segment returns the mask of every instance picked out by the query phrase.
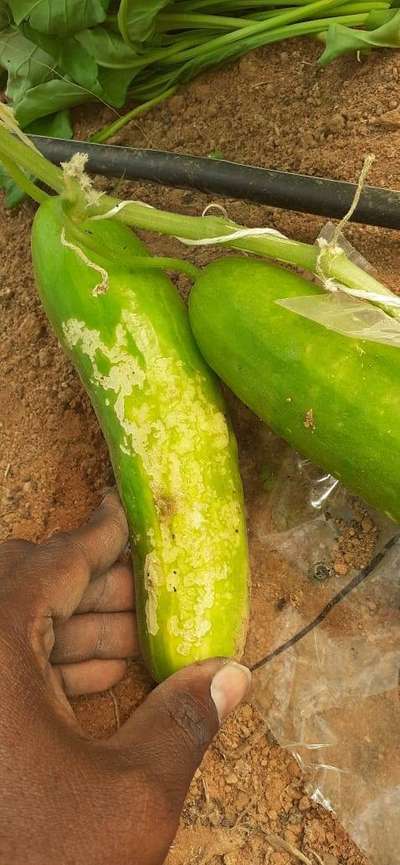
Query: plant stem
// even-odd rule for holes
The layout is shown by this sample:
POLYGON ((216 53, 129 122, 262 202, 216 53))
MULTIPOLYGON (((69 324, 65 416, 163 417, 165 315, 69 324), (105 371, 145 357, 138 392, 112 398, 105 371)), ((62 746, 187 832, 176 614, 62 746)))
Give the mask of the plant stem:
MULTIPOLYGON (((273 25, 270 20, 252 23, 247 26, 220 36, 203 45, 181 52, 180 59, 183 60, 197 59, 203 55, 223 49, 227 46, 240 40, 264 33, 271 29, 273 25)), ((312 18, 315 12, 337 5, 337 0, 314 0, 314 2, 308 3, 280 14, 275 19, 276 24, 282 26, 289 23, 303 19, 312 18)))
MULTIPOLYGON (((342 251, 334 254, 332 250, 321 259, 321 252, 316 246, 272 235, 251 236, 227 240, 225 246, 283 262, 316 273, 318 263, 323 268, 327 278, 332 278, 349 287, 391 296, 391 292, 370 274, 348 259, 342 251)), ((220 238, 246 228, 221 217, 209 216, 201 217, 187 216, 160 210, 135 202, 131 202, 116 212, 113 217, 130 226, 191 241, 220 238)), ((58 192, 64 192, 64 183, 62 171, 54 166, 37 151, 18 139, 6 129, 0 126, 0 156, 1 160, 28 171, 58 192)), ((121 203, 117 199, 105 195, 83 213, 84 220, 99 216, 107 218, 107 213, 121 203)), ((155 266, 177 268, 177 259, 162 259, 155 266)), ((391 315, 399 319, 400 311, 380 304, 391 315)), ((181 269, 193 276, 192 264, 184 262, 181 269)))
MULTIPOLYGON (((200 217, 182 215, 144 206, 140 203, 132 202, 119 211, 115 218, 126 224, 134 227, 180 238, 187 240, 201 240, 230 234, 234 231, 245 228, 221 217, 210 216, 200 217)), ((228 247, 239 249, 270 257, 314 271, 319 251, 312 245, 290 240, 284 241, 271 234, 260 237, 249 237, 226 242, 228 247)), ((104 196, 90 213, 106 215, 111 208, 118 204, 117 200, 104 196)))
POLYGON ((177 87, 171 87, 159 95, 149 100, 134 108, 129 112, 90 136, 90 140, 97 143, 104 143, 116 134, 130 122, 137 117, 146 113, 154 107, 167 99, 175 93, 177 87))
POLYGON ((1 160, 4 166, 19 188, 23 190, 28 196, 40 204, 44 202, 49 196, 42 190, 18 167, 14 161, 2 155, 1 160))
POLYGON ((248 43, 237 43, 226 48, 223 57, 218 51, 201 58, 201 63, 197 64, 193 60, 179 67, 152 77, 150 81, 138 79, 130 95, 139 101, 149 99, 155 93, 169 85, 187 82, 192 78, 202 69, 211 68, 228 59, 233 59, 247 52, 250 48, 255 48, 281 41, 285 39, 326 31, 331 23, 342 23, 357 26, 363 25, 367 21, 368 13, 353 15, 341 15, 309 21, 302 21, 289 25, 258 34, 257 38, 252 38, 250 47, 248 43))
POLYGON ((64 188, 62 169, 55 167, 35 149, 31 148, 0 126, 0 157, 2 162, 4 158, 28 172, 39 179, 48 186, 60 194, 64 188))
POLYGON ((193 279, 197 278, 199 274, 199 269, 189 261, 170 257, 150 256, 136 256, 127 251, 124 253, 123 262, 120 255, 116 255, 113 249, 105 245, 99 250, 98 242, 96 240, 88 230, 82 227, 82 223, 75 222, 71 217, 72 210, 64 207, 64 214, 68 230, 68 235, 72 237, 81 246, 94 253, 99 257, 106 262, 111 262, 115 265, 122 266, 127 269, 141 270, 156 269, 169 270, 173 272, 181 272, 193 279))
MULTIPOLYGON (((270 5, 271 0, 226 0, 226 2, 220 2, 220 0, 188 0, 190 1, 184 4, 185 11, 192 13, 200 9, 208 9, 212 12, 229 11, 239 10, 241 12, 245 9, 261 9, 269 5, 270 5)), ((177 4, 170 10, 176 12, 181 8, 181 4, 177 4)))
MULTIPOLYGON (((333 8, 319 14, 321 17, 330 16, 335 14, 348 15, 378 10, 386 10, 390 8, 390 3, 385 0, 354 0, 354 2, 340 2, 338 0, 337 5, 333 8)), ((277 10, 275 9, 256 14, 258 15, 253 17, 257 20, 264 20, 277 14, 277 10)), ((282 2, 287 4, 287 0, 282 0, 282 2)), ((285 6, 285 8, 291 8, 286 6, 285 6)))
MULTIPOLYGON (((184 216, 144 206, 140 203, 132 202, 118 212, 115 217, 127 225, 188 240, 201 240, 213 238, 221 238, 245 227, 231 222, 225 218, 211 216, 201 217, 184 216)), ((288 239, 281 239, 273 235, 263 236, 242 238, 234 240, 227 240, 226 246, 248 252, 302 268, 315 274, 320 258, 320 250, 315 246, 288 239)), ((324 257, 324 265, 327 278, 332 278, 349 287, 392 297, 392 292, 372 276, 346 257, 345 253, 341 251, 324 257)), ((102 198, 96 207, 97 213, 107 214, 110 200, 102 198)), ((400 310, 383 304, 379 304, 391 317, 400 318, 400 310)), ((118 203, 115 199, 113 206, 118 203)))
POLYGON ((229 17, 217 15, 202 15, 182 13, 160 13, 157 19, 157 30, 161 31, 175 29, 197 29, 206 28, 212 30, 224 29, 227 30, 246 27, 250 24, 247 18, 229 17))

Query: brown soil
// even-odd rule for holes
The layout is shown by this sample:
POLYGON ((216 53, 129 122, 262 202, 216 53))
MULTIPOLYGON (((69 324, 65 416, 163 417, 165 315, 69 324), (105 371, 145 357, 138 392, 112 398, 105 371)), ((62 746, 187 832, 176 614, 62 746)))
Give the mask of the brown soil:
MULTIPOLYGON (((311 40, 263 49, 242 59, 239 64, 203 77, 119 136, 118 142, 207 155, 218 149, 228 159, 352 180, 357 177, 365 154, 372 151, 377 157, 369 178, 372 183, 400 188, 400 101, 399 97, 400 55, 392 51, 371 55, 367 60, 341 59, 324 71, 314 65, 319 49, 311 40)), ((48 327, 33 286, 29 250, 29 231, 34 208, 26 202, 17 212, 0 212, 2 244, 0 298, 1 309, 0 448, 1 505, 0 510, 0 537, 21 536, 37 540, 58 529, 75 526, 94 507, 111 476, 106 448, 85 394, 48 327)), ((294 860, 281 841, 300 849, 315 864, 314 851, 326 865, 365 865, 365 860, 332 816, 308 799, 298 765, 272 739, 256 709, 245 704, 225 726, 194 779, 183 814, 181 830, 169 858, 169 865, 286 865, 294 860)), ((253 573, 253 611, 246 659, 251 662, 268 650, 279 613, 288 599, 300 605, 303 591, 295 568, 273 553, 266 559, 261 534, 270 519, 268 496, 261 478, 267 453, 271 462, 272 439, 267 429, 249 413, 232 402, 246 492, 253 573)), ((268 224, 302 240, 313 240, 322 226, 321 219, 224 200, 231 218, 249 225, 268 224)), ((400 265, 399 233, 351 226, 348 231, 349 239, 395 288, 400 265)), ((356 533, 345 527, 336 549, 333 566, 338 576, 366 560, 375 546, 375 528, 361 513, 356 533)), ((135 183, 119 192, 186 213, 198 214, 210 199, 198 194, 135 183)), ((95 736, 106 736, 116 725, 115 704, 111 694, 77 700, 74 707, 83 726, 95 736)), ((128 678, 114 690, 123 721, 151 688, 146 672, 139 664, 132 664, 128 678)), ((81 137, 110 117, 97 109, 77 116, 81 137)), ((154 252, 183 253, 178 243, 161 238, 151 238, 154 252)), ((209 257, 209 251, 183 251, 202 265, 209 257)), ((283 445, 273 442, 276 458, 283 445)))

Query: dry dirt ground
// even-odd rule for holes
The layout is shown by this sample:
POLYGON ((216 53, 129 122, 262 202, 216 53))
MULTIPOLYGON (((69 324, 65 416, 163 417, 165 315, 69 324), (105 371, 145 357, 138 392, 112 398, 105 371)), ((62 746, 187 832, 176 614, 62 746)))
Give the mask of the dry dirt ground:
MULTIPOLYGON (((382 52, 360 62, 351 58, 341 59, 324 71, 315 66, 319 48, 309 40, 263 49, 242 59, 238 64, 207 75, 119 135, 115 142, 207 155, 217 151, 228 159, 352 180, 356 179, 366 152, 373 152, 377 157, 369 178, 372 183, 400 188, 400 52, 382 52)), ((0 358, 0 476, 1 480, 0 537, 21 536, 39 541, 50 533, 76 525, 94 507, 111 476, 107 452, 91 408, 75 374, 49 330, 34 289, 29 252, 29 231, 34 207, 27 203, 14 213, 1 209, 0 358)), ((248 703, 225 726, 194 779, 183 814, 180 832, 168 861, 169 865, 285 865, 296 860, 282 842, 301 850, 313 865, 365 865, 366 861, 332 816, 310 801, 298 765, 273 740, 256 710, 248 703)), ((253 576, 253 611, 246 659, 254 662, 270 645, 272 629, 285 599, 295 601, 301 593, 296 574, 273 550, 266 557, 259 530, 271 517, 262 468, 270 458, 270 434, 255 417, 232 404, 246 492, 253 576)), ((393 287, 399 284, 400 260, 399 233, 351 226, 347 236, 393 287)), ((301 240, 313 241, 322 226, 322 220, 227 200, 222 201, 233 219, 251 225, 267 224, 301 240)), ((124 185, 120 193, 188 214, 199 214, 210 199, 195 192, 169 190, 147 184, 124 185)), ((116 723, 115 705, 111 694, 77 700, 74 707, 83 726, 95 736, 106 736, 116 723)), ((132 663, 129 677, 114 690, 122 721, 144 697, 151 684, 141 664, 132 663)), ((77 114, 77 126, 80 137, 112 116, 98 107, 77 114)), ((361 529, 360 551, 368 558, 374 547, 374 533, 368 521, 361 529)), ((176 242, 152 237, 153 252, 183 253, 176 242)), ((185 252, 201 264, 209 258, 208 251, 185 252)), ((346 555, 338 550, 337 574, 346 571, 346 555)))

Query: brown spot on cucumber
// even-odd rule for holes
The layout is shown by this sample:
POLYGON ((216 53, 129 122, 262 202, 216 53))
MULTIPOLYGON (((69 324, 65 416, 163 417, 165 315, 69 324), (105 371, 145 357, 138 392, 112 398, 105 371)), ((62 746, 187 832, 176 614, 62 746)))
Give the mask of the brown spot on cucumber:
POLYGON ((177 511, 177 505, 175 500, 171 496, 167 496, 157 495, 155 498, 155 505, 161 519, 167 520, 175 515, 177 511))
POLYGON ((311 407, 306 413, 304 417, 304 428, 309 429, 313 432, 315 431, 316 427, 314 417, 313 410, 311 407))

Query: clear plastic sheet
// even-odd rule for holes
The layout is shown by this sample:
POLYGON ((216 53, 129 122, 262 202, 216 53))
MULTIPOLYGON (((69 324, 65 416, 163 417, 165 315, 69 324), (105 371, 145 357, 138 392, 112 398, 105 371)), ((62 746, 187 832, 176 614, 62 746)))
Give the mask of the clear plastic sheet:
MULTIPOLYGON (((278 742, 291 751, 307 775, 309 793, 314 800, 333 812, 373 865, 400 865, 400 712, 399 689, 400 653, 400 542, 395 540, 380 563, 361 585, 340 602, 326 618, 305 637, 254 673, 256 702, 278 742)), ((338 535, 338 524, 352 527, 357 503, 331 476, 324 474, 292 452, 287 452, 271 492, 271 511, 274 515, 272 531, 265 535, 265 547, 295 565, 303 585, 299 600, 287 603, 277 619, 276 630, 270 636, 269 651, 285 642, 315 618, 332 596, 342 589, 357 570, 352 567, 345 576, 339 576, 331 567, 338 535)), ((370 511, 378 528, 377 549, 383 550, 388 542, 396 537, 399 527, 370 511)))
POLYGON ((400 346, 400 322, 390 316, 381 309, 366 302, 351 298, 341 292, 325 296, 307 296, 278 300, 277 304, 333 331, 348 337, 371 341, 398 347, 400 346))
MULTIPOLYGON (((328 292, 325 296, 304 296, 279 299, 276 304, 344 336, 400 347, 400 321, 374 304, 378 302, 399 308, 400 298, 392 293, 377 295, 366 292, 365 298, 361 299, 362 292, 357 292, 328 279, 324 285, 328 292), (373 303, 367 300, 369 295, 373 303)), ((335 238, 336 228, 333 223, 326 223, 316 243, 328 245, 332 241, 344 251, 348 258, 368 273, 372 272, 371 266, 347 240, 341 233, 335 238)))

